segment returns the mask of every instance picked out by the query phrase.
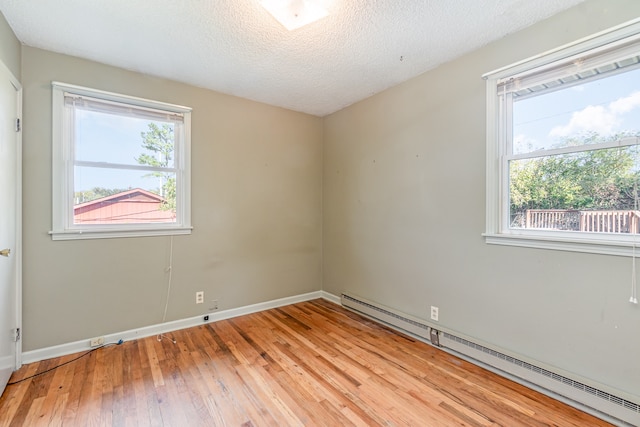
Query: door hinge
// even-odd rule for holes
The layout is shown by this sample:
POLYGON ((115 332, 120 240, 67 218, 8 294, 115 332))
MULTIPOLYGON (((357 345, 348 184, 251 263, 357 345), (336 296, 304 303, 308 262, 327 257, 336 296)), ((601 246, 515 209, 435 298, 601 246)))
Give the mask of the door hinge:
POLYGON ((14 337, 13 337, 15 342, 19 341, 21 338, 21 332, 20 328, 15 328, 13 332, 14 332, 14 337))
POLYGON ((17 118, 16 121, 16 132, 20 132, 21 130, 21 122, 20 118, 17 118))

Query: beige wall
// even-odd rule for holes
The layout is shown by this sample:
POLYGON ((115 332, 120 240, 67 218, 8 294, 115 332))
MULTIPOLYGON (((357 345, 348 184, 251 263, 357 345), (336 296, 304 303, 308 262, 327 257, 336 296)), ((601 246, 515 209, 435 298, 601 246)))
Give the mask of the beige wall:
POLYGON ((15 77, 20 80, 21 68, 20 53, 21 45, 4 17, 0 12, 0 62, 4 63, 14 76, 15 77))
POLYGON ((220 310, 321 290, 321 155, 322 121, 318 118, 96 63, 24 46, 22 52, 22 80, 24 87, 24 335, 24 351, 31 350, 160 323, 165 300, 170 237, 162 237, 68 241, 52 241, 48 234, 51 228, 51 80, 59 81, 192 107, 192 235, 173 237, 173 281, 167 320, 181 319, 207 313, 207 304, 195 305, 195 292, 203 289, 207 301, 218 298, 220 310))
POLYGON ((438 306, 443 327, 602 384, 621 395, 640 401, 640 372, 638 368, 640 308, 629 303, 631 259, 620 257, 486 245, 482 236, 485 222, 485 87, 481 74, 639 16, 640 2, 631 0, 591 0, 519 33, 514 34, 409 81, 324 118, 324 290, 336 294, 346 291, 427 320, 430 305, 438 306))

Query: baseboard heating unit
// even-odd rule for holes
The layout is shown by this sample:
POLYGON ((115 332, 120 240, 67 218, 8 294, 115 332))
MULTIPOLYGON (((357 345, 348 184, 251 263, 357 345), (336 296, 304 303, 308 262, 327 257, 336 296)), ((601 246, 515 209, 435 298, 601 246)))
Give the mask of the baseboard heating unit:
POLYGON ((344 307, 425 341, 439 346, 444 350, 460 356, 470 361, 569 404, 620 426, 640 426, 640 404, 615 395, 608 392, 536 365, 518 358, 458 336, 450 332, 439 329, 436 325, 353 295, 341 294, 341 302, 344 307))

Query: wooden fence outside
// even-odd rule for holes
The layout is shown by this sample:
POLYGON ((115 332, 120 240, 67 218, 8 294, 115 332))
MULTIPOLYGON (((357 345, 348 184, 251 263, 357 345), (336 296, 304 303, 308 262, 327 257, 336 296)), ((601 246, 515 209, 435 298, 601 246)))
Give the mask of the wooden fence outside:
POLYGON ((574 231, 611 233, 623 233, 640 234, 640 211, 632 210, 587 211, 571 210, 557 210, 551 209, 547 210, 531 209, 525 212, 525 228, 532 229, 544 229, 574 231))

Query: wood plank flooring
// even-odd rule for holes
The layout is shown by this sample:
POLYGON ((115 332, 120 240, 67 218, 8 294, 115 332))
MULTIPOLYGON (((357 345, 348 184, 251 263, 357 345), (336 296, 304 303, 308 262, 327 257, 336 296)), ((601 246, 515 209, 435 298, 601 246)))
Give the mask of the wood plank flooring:
MULTIPOLYGON (((177 343, 152 337, 102 348, 50 372, 8 387, 0 400, 0 426, 406 426, 605 426, 609 424, 420 342, 370 321, 323 300, 314 300, 170 333, 177 343)), ((73 359, 73 355, 26 365, 13 375, 11 381, 16 381, 73 359)))

